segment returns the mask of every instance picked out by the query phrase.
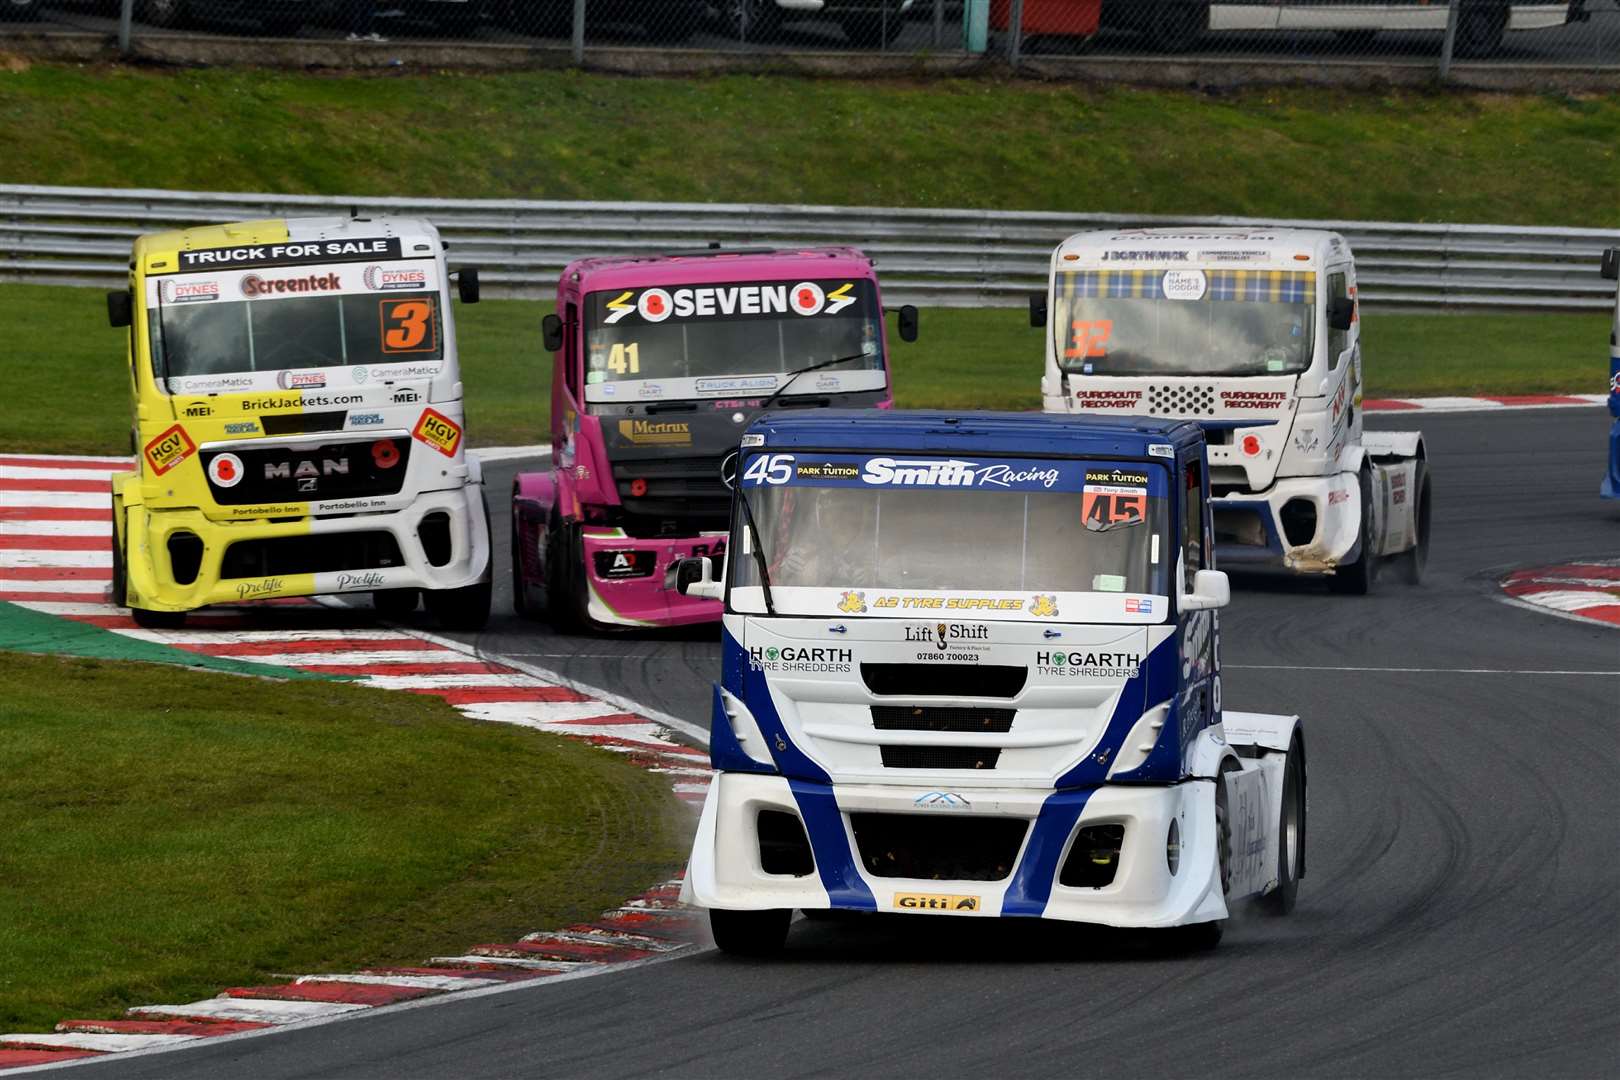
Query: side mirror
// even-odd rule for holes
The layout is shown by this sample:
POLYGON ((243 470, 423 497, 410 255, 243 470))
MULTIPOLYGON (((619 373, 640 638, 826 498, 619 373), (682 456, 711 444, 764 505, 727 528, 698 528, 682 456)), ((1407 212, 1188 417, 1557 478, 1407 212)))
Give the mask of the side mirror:
POLYGON ((1192 592, 1183 596, 1180 601, 1180 608, 1185 611, 1216 609, 1227 606, 1230 601, 1230 587, 1227 575, 1222 570, 1197 570, 1194 577, 1194 587, 1192 592))
POLYGON ((1608 280, 1620 280, 1620 248, 1608 248, 1603 253, 1600 268, 1601 278, 1608 280))
POLYGON ((906 342, 913 342, 917 340, 919 315, 916 307, 910 304, 899 307, 898 312, 897 329, 902 340, 906 342))
POLYGON ((479 302, 480 296, 479 273, 478 269, 473 267, 468 267, 457 270, 456 275, 459 300, 464 304, 475 304, 479 302))
POLYGON ((674 588, 680 595, 714 599, 720 599, 723 595, 723 586, 714 576, 713 561, 708 557, 688 557, 677 561, 666 573, 666 585, 671 573, 674 578, 674 588))
POLYGON ((1037 292, 1029 294, 1029 311, 1030 325, 1035 328, 1042 328, 1046 326, 1048 318, 1047 298, 1045 292, 1037 292))
POLYGON ((563 342, 564 325, 559 316, 554 313, 544 316, 541 325, 544 348, 550 352, 556 352, 562 348, 563 342))
POLYGON ((1347 331, 1351 328, 1354 318, 1354 301, 1347 297, 1333 297, 1329 302, 1327 317, 1329 326, 1333 331, 1347 331))
POLYGON ((128 327, 132 324, 133 308, 132 295, 129 289, 114 291, 109 291, 106 295, 108 318, 110 326, 116 328, 128 327))

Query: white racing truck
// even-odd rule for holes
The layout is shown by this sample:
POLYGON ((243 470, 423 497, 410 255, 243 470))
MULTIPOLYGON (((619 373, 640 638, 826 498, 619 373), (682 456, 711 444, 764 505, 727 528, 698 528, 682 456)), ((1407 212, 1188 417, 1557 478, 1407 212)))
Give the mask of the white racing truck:
POLYGON ((1229 570, 1277 570, 1327 577, 1334 591, 1361 594, 1370 590, 1382 560, 1393 561, 1406 583, 1421 582, 1429 543, 1430 483, 1421 433, 1363 431, 1360 326, 1354 259, 1348 243, 1334 232, 1286 228, 1244 229, 1161 229, 1087 231, 1068 238, 1053 252, 1048 290, 1031 298, 1031 322, 1047 327, 1042 391, 1044 411, 1180 418, 1199 422, 1208 437, 1215 536, 1220 565, 1229 570))
POLYGON ((816 415, 763 415, 742 436, 726 564, 698 556, 674 564, 670 581, 682 594, 724 600, 722 671, 715 690, 710 744, 715 775, 705 800, 681 898, 709 909, 716 942, 724 951, 760 955, 782 947, 795 909, 1051 919, 1169 931, 1191 948, 1215 944, 1233 901, 1251 896, 1276 915, 1291 911, 1305 867, 1306 779, 1304 732, 1296 716, 1222 712, 1218 612, 1230 595, 1225 575, 1213 569, 1204 435, 1194 423, 1127 418, 815 410, 816 415))

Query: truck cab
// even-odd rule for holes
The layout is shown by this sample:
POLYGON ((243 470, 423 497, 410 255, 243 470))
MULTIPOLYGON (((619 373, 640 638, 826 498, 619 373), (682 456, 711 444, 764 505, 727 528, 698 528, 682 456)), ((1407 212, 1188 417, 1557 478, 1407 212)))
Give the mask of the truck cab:
MULTIPOLYGON (((718 468, 750 420, 766 407, 780 411, 817 411, 833 407, 892 407, 885 312, 871 261, 851 248, 737 251, 716 248, 683 254, 585 259, 568 265, 559 282, 556 312, 544 320, 545 343, 555 356, 551 406, 552 454, 550 471, 520 474, 514 482, 512 551, 515 606, 523 614, 548 616, 559 629, 601 630, 714 622, 721 613, 716 602, 682 596, 663 585, 667 568, 680 558, 724 553, 731 497, 718 468)), ((897 312, 901 339, 916 339, 917 310, 906 305, 897 312)))
POLYGON ((717 942, 732 952, 767 952, 782 945, 793 909, 1049 918, 1130 927, 1180 927, 1210 943, 1236 898, 1264 893, 1279 911, 1291 907, 1304 866, 1304 740, 1297 718, 1222 711, 1218 609, 1229 600, 1225 575, 1214 569, 1205 438, 1197 424, 1141 418, 977 414, 844 412, 760 417, 742 436, 727 557, 686 559, 673 570, 678 589, 723 602, 722 663, 714 698, 710 748, 714 767, 682 895, 710 911, 717 942))
POLYGON ((1048 289, 1032 299, 1032 323, 1046 328, 1043 408, 1053 413, 1096 413, 1189 419, 1203 427, 1207 436, 1216 537, 1223 567, 1326 576, 1338 591, 1367 592, 1381 560, 1395 559, 1409 582, 1421 580, 1428 542, 1428 475, 1421 433, 1364 432, 1362 409, 1362 356, 1355 262, 1351 248, 1338 233, 1305 229, 1159 229, 1087 231, 1068 238, 1053 252, 1048 289))
POLYGON ((449 271, 437 229, 417 218, 320 218, 243 222, 142 236, 133 245, 129 287, 107 296, 111 325, 126 328, 135 469, 113 478, 113 596, 142 626, 179 627, 189 611, 206 605, 285 597, 367 594, 390 615, 413 611, 421 599, 446 627, 475 628, 487 621, 490 599, 489 536, 479 463, 468 453, 450 284, 465 304, 478 300, 477 270, 449 271))

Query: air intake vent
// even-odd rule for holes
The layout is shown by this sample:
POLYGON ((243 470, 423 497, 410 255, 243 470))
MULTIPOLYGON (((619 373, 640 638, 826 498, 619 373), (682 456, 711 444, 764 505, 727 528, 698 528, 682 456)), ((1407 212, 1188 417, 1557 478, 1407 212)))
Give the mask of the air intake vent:
POLYGON ((1215 402, 1213 385, 1178 385, 1158 386, 1150 385, 1148 389, 1148 413, 1175 416, 1213 415, 1215 402))
POLYGON ((1027 680, 1027 668, 1001 665, 951 664, 900 664, 862 663, 861 668, 862 679, 872 693, 884 696, 963 698, 967 697, 1014 698, 1021 692, 1027 680))
POLYGON ((1004 733, 1010 732, 1016 709, 930 706, 871 706, 874 728, 878 730, 893 730, 974 733, 1004 733))
POLYGON ((278 436, 339 431, 343 429, 346 419, 346 409, 333 412, 262 415, 259 419, 264 432, 268 436, 278 436))
POLYGON ((885 768, 904 769, 956 770, 990 770, 995 768, 1001 751, 998 747, 945 747, 908 745, 898 746, 880 746, 882 764, 885 768))
POLYGON ((1024 819, 985 816, 851 813, 850 821, 864 869, 875 877, 950 880, 997 881, 1010 877, 1029 825, 1024 819))

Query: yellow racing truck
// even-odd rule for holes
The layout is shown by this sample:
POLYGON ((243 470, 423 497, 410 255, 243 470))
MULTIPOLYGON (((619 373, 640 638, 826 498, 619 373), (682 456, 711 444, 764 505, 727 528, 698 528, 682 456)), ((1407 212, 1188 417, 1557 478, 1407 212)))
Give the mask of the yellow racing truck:
POLYGON ((391 616, 408 615, 421 601, 446 628, 480 628, 488 618, 491 585, 489 530, 479 462, 465 451, 462 391, 449 294, 453 280, 463 304, 478 300, 477 270, 448 268, 444 244, 432 224, 418 219, 314 217, 224 224, 141 236, 134 242, 128 288, 108 293, 109 322, 127 329, 134 471, 113 478, 113 599, 146 628, 178 628, 189 611, 206 605, 285 597, 369 593, 378 609, 391 616))

